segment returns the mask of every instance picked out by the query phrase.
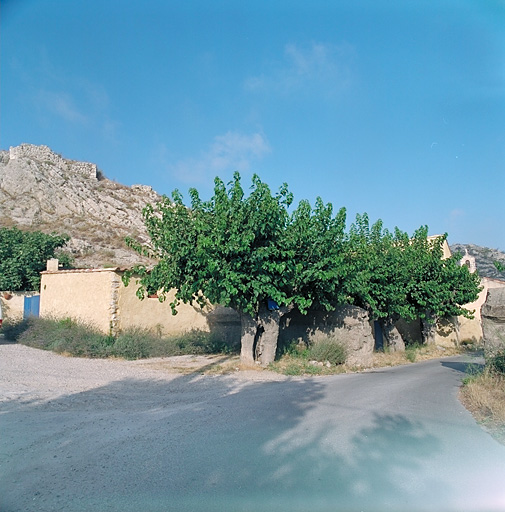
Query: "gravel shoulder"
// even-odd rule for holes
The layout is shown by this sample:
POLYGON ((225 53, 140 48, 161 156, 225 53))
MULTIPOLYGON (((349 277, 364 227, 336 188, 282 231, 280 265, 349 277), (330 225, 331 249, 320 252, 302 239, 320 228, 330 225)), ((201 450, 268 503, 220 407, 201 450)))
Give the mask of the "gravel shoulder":
MULTIPOLYGON (((29 403, 54 399, 66 395, 74 394, 105 387, 116 381, 137 380, 169 381, 179 382, 186 387, 189 379, 195 382, 219 372, 219 380, 225 379, 231 387, 235 381, 238 387, 246 381, 282 381, 288 378, 267 370, 241 369, 238 357, 217 355, 207 356, 195 356, 189 355, 131 361, 119 359, 88 359, 63 356, 52 352, 36 349, 13 343, 0 344, 0 403, 15 401, 29 403), (188 377, 181 380, 181 376, 188 377)), ((212 386, 213 378, 207 378, 207 387, 212 386)))

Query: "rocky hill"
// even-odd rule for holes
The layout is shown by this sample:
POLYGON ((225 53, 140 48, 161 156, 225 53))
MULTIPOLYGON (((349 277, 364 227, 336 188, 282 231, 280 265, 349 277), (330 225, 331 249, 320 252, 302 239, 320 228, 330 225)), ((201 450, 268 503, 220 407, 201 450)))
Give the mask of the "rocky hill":
POLYGON ((16 226, 22 229, 38 230, 48 233, 53 232, 68 234, 71 238, 68 247, 75 259, 75 265, 81 267, 128 266, 139 261, 139 256, 125 246, 124 237, 133 236, 140 240, 148 240, 141 215, 142 209, 148 203, 155 203, 161 198, 151 187, 143 185, 125 186, 105 178, 95 164, 68 160, 55 153, 49 147, 24 144, 0 152, 0 227, 16 226))
MULTIPOLYGON (((140 241, 148 239, 141 216, 142 209, 148 203, 155 203, 161 198, 151 187, 143 185, 125 186, 105 178, 95 164, 65 159, 46 146, 23 144, 6 151, 0 151, 0 227, 16 226, 22 229, 39 230, 47 233, 55 232, 72 236, 67 248, 74 255, 76 267, 130 266, 140 260, 138 255, 125 246, 124 237, 133 236, 140 241)), ((476 259, 477 268, 481 276, 505 279, 505 273, 498 272, 494 266, 493 261, 505 262, 505 252, 469 244, 452 244, 451 252, 465 254, 465 250, 476 259)))
POLYGON ((493 262, 499 262, 505 266, 505 253, 496 249, 492 249, 471 244, 452 244, 450 247, 452 254, 460 253, 463 256, 467 250, 469 255, 474 257, 478 273, 482 277, 486 277, 505 280, 505 272, 499 272, 493 262))

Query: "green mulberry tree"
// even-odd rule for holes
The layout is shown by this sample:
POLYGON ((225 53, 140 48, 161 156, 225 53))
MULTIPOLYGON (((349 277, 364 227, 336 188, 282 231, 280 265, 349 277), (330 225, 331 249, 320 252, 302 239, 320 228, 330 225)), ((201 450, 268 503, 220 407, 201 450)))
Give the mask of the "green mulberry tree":
POLYGON ((302 201, 291 215, 288 210, 294 198, 284 183, 277 194, 272 194, 268 186, 255 175, 249 195, 244 194, 239 174, 235 173, 233 180, 227 186, 216 177, 213 197, 208 201, 202 201, 194 188, 190 190, 191 203, 185 206, 181 194, 177 191, 156 206, 148 205, 143 213, 146 226, 151 239, 151 245, 147 248, 130 239, 126 243, 142 254, 156 257, 159 262, 151 269, 138 265, 125 274, 126 283, 135 274, 140 276, 137 294, 141 297, 153 292, 176 290, 175 299, 171 304, 174 315, 180 302, 204 306, 208 302, 234 308, 241 316, 241 357, 244 362, 258 361, 266 365, 275 358, 281 316, 294 307, 304 313, 315 306, 330 310, 345 299, 341 292, 341 283, 344 276, 341 246, 344 242, 345 210, 341 209, 335 217, 331 206, 318 199, 313 210, 307 201, 302 201))
POLYGON ((46 269, 46 260, 54 257, 57 250, 65 245, 69 239, 67 235, 47 234, 37 231, 32 232, 22 231, 17 228, 0 228, 0 289, 14 291, 37 290, 40 284, 40 272, 46 269))

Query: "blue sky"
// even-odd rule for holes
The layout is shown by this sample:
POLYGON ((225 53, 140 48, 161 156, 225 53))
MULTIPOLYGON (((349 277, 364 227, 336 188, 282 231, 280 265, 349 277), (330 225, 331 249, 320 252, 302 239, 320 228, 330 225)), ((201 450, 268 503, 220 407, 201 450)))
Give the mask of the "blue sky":
POLYGON ((450 243, 472 243, 505 250, 505 0, 376 0, 290 1, 52 0, 3 0, 0 7, 0 146, 3 150, 21 143, 45 144, 68 159, 95 162, 108 178, 127 185, 143 183, 166 195, 178 187, 187 198, 188 187, 196 187, 204 198, 210 197, 215 175, 227 181, 239 170, 247 188, 254 172, 274 190, 287 181, 296 201, 321 197, 336 208, 347 207, 349 224, 357 213, 367 212, 373 222, 380 218, 390 230, 396 226, 410 233, 426 223, 432 234, 448 232, 450 243))

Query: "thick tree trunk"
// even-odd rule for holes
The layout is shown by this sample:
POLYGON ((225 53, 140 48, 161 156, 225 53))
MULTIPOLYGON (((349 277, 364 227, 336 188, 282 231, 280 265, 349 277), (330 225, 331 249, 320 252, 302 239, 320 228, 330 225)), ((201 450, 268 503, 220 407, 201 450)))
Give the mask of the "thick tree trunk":
POLYGON ((382 327, 384 336, 386 340, 387 345, 390 351, 394 352, 401 351, 405 351, 405 344, 403 339, 401 335, 395 325, 395 321, 390 318, 383 320, 382 327))
POLYGON ((257 330, 258 330, 258 325, 256 319, 245 313, 240 313, 241 321, 241 362, 245 364, 254 364, 254 348, 257 330))
POLYGON ((280 320, 283 314, 280 309, 272 311, 270 311, 266 309, 261 309, 258 315, 259 331, 258 329, 259 334, 255 348, 255 360, 260 362, 262 365, 266 365, 274 361, 276 353, 278 338, 279 334, 280 320))
POLYGON ((436 317, 432 312, 427 312, 425 318, 423 318, 421 323, 422 325, 422 332, 423 344, 430 345, 434 345, 436 337, 436 328, 437 326, 436 321, 436 317))
POLYGON ((247 364, 259 363, 263 365, 267 365, 274 361, 276 353, 280 326, 280 319, 288 310, 286 307, 271 311, 265 307, 261 307, 258 313, 254 318, 246 314, 241 314, 241 362, 247 364))
POLYGON ((460 322, 458 317, 457 316, 453 316, 455 317, 452 317, 452 323, 453 323, 456 336, 456 345, 458 348, 461 344, 460 331, 460 322))

